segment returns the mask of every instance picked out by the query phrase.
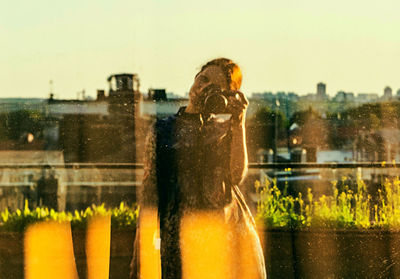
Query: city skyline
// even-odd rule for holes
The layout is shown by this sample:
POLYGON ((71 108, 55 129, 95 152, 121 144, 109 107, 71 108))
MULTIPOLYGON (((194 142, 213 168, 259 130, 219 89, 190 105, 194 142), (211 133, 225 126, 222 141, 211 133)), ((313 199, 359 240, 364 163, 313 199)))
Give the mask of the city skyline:
POLYGON ((34 2, 3 3, 0 12, 0 36, 3 40, 0 56, 0 97, 34 97, 47 98, 50 91, 49 81, 53 79, 53 87, 57 98, 76 98, 78 92, 85 89, 87 96, 95 97, 97 89, 107 89, 106 79, 110 74, 122 72, 138 73, 141 83, 141 90, 144 94, 148 88, 162 88, 182 96, 190 89, 194 76, 202 64, 213 58, 223 56, 231 58, 241 66, 244 74, 242 91, 250 97, 252 93, 270 91, 274 92, 283 91, 305 95, 316 92, 316 83, 321 82, 327 84, 326 93, 332 97, 339 91, 359 93, 375 93, 381 96, 386 86, 391 86, 394 95, 400 87, 397 69, 400 64, 400 37, 395 36, 400 26, 400 19, 397 15, 400 5, 399 1, 387 0, 372 3, 359 0, 349 2, 342 0, 329 3, 312 0, 297 2, 286 0, 277 2, 265 1, 251 1, 244 5, 224 0, 217 2, 207 0, 200 3, 180 0, 131 2, 122 0, 112 2, 102 1, 70 1, 67 5, 46 0, 34 2))

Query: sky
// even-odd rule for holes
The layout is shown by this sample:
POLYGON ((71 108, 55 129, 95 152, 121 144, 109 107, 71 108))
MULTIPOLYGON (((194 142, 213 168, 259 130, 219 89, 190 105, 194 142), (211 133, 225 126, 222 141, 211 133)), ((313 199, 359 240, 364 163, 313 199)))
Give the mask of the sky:
POLYGON ((317 82, 327 83, 327 93, 332 97, 340 90, 357 93, 377 93, 382 96, 385 85, 392 87, 395 94, 400 87, 399 67, 400 63, 400 0, 340 0, 332 1, 310 0, 259 0, 236 1, 218 0, 146 0, 142 1, 114 0, 73 0, 65 1, 43 0, 21 0, 17 1, 0 1, 0 97, 48 97, 50 89, 49 81, 53 80, 53 89, 58 99, 77 98, 77 93, 85 89, 86 95, 95 97, 97 89, 109 89, 105 79, 111 74, 125 72, 137 73, 141 81, 141 92, 146 93, 149 88, 162 88, 179 95, 187 93, 200 66, 212 58, 229 57, 241 66, 243 73, 242 91, 249 96, 254 92, 275 91, 295 92, 301 95, 315 93, 317 82))

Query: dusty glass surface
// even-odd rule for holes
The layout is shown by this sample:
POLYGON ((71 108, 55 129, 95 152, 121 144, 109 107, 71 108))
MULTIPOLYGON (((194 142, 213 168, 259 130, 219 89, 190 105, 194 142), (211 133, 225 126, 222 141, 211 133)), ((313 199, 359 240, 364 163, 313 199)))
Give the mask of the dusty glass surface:
POLYGON ((400 61, 398 32, 400 21, 397 13, 400 4, 393 0, 370 3, 360 1, 327 3, 311 0, 301 4, 288 1, 252 1, 240 4, 232 1, 144 1, 138 3, 121 0, 57 3, 47 1, 0 4, 0 35, 2 43, 0 62, 0 264, 0 278, 134 278, 138 273, 144 278, 225 278, 263 278, 265 271, 268 278, 397 278, 399 274, 400 188, 398 164, 400 160, 400 85, 397 72, 400 61), (215 68, 201 68, 206 62, 219 57, 228 57, 239 66, 243 75, 215 68), (246 117, 236 117, 225 105, 235 107, 246 117), (206 95, 218 96, 206 110, 206 95))

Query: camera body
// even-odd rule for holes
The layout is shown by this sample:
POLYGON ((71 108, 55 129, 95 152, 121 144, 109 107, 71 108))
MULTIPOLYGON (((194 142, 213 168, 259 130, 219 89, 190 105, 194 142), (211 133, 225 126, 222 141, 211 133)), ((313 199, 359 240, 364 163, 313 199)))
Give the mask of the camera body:
POLYGON ((227 114, 231 113, 227 110, 229 101, 229 97, 234 96, 232 97, 237 97, 235 91, 222 90, 219 85, 212 84, 203 89, 202 95, 204 96, 203 108, 203 112, 207 114, 227 114))

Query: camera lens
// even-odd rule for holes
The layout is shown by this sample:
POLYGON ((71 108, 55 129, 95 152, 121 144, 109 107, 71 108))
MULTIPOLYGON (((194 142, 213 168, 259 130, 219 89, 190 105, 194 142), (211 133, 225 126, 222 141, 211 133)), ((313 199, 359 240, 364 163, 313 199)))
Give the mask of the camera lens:
POLYGON ((226 97, 221 94, 214 94, 212 95, 211 95, 206 98, 204 107, 206 113, 213 113, 217 114, 220 113, 224 113, 228 104, 228 101, 226 97))
POLYGON ((204 89, 203 92, 203 96, 205 96, 205 98, 203 106, 203 112, 206 113, 213 113, 215 114, 224 113, 228 104, 228 100, 227 99, 224 95, 220 87, 217 85, 212 84, 204 89))

